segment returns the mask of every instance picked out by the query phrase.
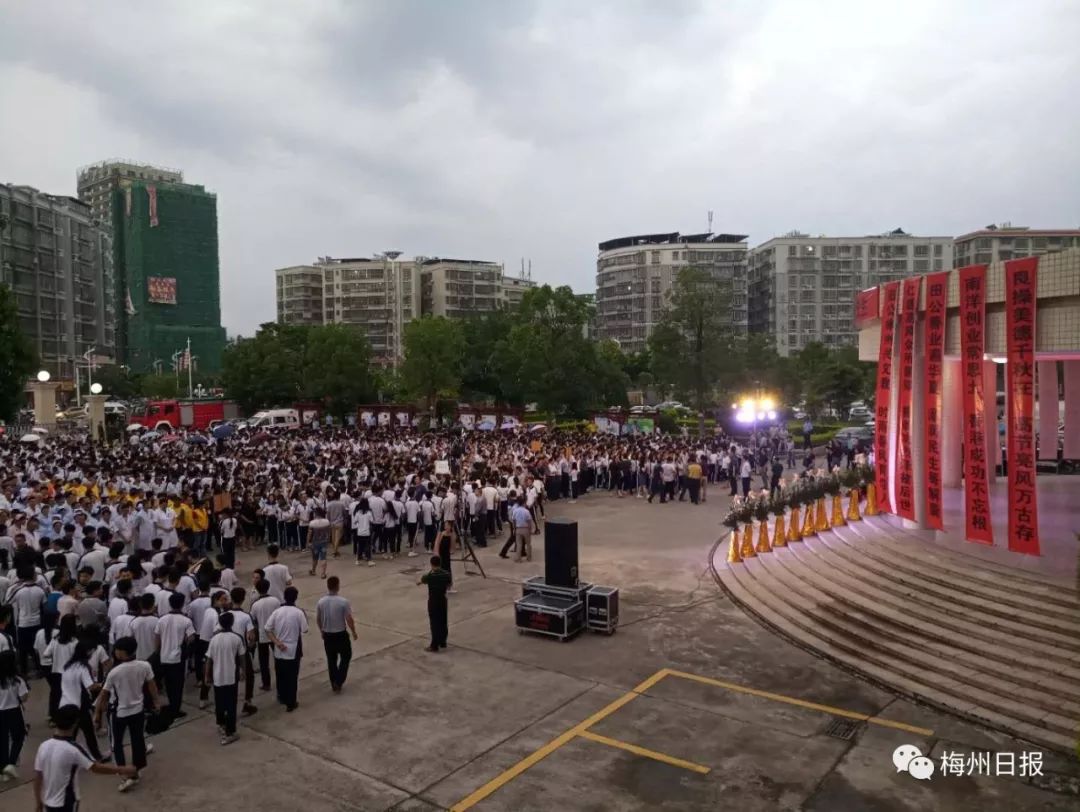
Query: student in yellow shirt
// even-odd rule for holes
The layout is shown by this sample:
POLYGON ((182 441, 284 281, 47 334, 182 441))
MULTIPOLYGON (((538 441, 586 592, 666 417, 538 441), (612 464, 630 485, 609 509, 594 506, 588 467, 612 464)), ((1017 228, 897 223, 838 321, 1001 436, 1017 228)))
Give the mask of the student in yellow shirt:
POLYGON ((190 548, 193 543, 193 538, 194 520, 190 497, 185 496, 181 501, 180 505, 176 509, 177 513, 176 517, 175 524, 179 536, 190 548))
POLYGON ((198 556, 202 557, 205 553, 208 529, 209 525, 209 516, 203 502, 196 502, 191 509, 192 533, 191 544, 193 549, 198 556))
POLYGON ((691 504, 699 504, 702 481, 702 468, 696 458, 692 458, 687 468, 687 482, 691 504))

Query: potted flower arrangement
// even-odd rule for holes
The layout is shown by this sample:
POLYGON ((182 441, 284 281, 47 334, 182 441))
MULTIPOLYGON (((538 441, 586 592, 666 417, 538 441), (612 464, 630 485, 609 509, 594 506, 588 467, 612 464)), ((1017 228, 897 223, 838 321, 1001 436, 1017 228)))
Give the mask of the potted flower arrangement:
POLYGON ((769 541, 768 528, 769 502, 766 491, 765 494, 760 496, 754 500, 753 509, 753 517, 758 523, 758 540, 756 550, 759 553, 771 552, 771 546, 769 541))
POLYGON ((842 484, 842 472, 838 470, 829 476, 826 482, 826 494, 831 497, 831 514, 830 525, 834 527, 846 525, 842 504, 842 498, 841 494, 842 484))
POLYGON ((738 496, 736 497, 723 521, 723 525, 731 529, 731 535, 727 560, 729 564, 734 563, 739 563, 743 561, 740 551, 741 538, 740 540, 741 506, 738 496))
POLYGON ((774 549, 780 547, 785 547, 787 543, 785 524, 785 515, 789 502, 789 495, 783 490, 770 499, 769 508, 774 517, 774 531, 772 545, 774 549))
POLYGON ((802 503, 805 509, 801 533, 804 538, 816 535, 815 505, 819 497, 820 487, 820 480, 816 477, 808 477, 803 482, 800 490, 802 503))
POLYGON ((802 484, 798 477, 793 475, 790 485, 786 489, 790 510, 787 538, 787 542, 791 543, 802 539, 802 535, 800 523, 800 511, 803 501, 802 484))

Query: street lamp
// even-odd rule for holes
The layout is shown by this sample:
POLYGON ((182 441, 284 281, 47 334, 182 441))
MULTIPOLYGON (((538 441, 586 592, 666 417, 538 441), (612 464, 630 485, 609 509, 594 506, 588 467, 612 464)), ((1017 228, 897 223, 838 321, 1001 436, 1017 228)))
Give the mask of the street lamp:
POLYGON ((97 382, 91 384, 89 388, 91 394, 96 395, 100 395, 103 389, 102 385, 97 382))
POLYGON ((37 373, 37 380, 41 383, 47 383, 51 377, 50 373, 46 370, 42 370, 37 373))

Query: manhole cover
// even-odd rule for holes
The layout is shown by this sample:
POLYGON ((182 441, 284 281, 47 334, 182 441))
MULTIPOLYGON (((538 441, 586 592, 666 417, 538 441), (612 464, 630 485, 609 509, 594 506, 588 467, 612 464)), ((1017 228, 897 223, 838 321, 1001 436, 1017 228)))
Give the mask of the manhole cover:
POLYGON ((860 723, 856 721, 844 719, 834 719, 829 723, 824 732, 828 736, 842 740, 848 741, 852 739, 860 727, 860 723))

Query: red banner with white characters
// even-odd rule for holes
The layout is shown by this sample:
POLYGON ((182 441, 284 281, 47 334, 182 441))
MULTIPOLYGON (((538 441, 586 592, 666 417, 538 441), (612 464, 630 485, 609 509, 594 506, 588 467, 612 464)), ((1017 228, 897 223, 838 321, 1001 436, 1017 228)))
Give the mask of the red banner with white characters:
POLYGON ((891 282, 883 286, 880 336, 875 403, 875 476, 878 506, 882 512, 892 512, 890 494, 890 476, 889 417, 891 394, 894 385, 892 360, 895 337, 895 325, 900 282, 891 282))
POLYGON ((159 224, 157 208, 157 190, 155 186, 146 186, 148 197, 149 223, 150 227, 155 227, 159 224))
POLYGON ((926 276, 925 318, 924 323, 924 347, 926 367, 924 377, 924 482, 928 526, 932 529, 943 530, 943 504, 942 495, 941 446, 943 367, 948 284, 949 272, 926 276))
POLYGON ((856 293, 854 325, 857 329, 865 324, 879 317, 880 287, 874 287, 856 293))
MULTIPOLYGON (((1035 318, 1038 257, 1032 257, 1005 262, 1006 304, 1006 374, 1008 425, 1007 455, 1009 512, 1009 530, 1008 547, 1010 551, 1034 555, 1040 555, 1038 521, 1033 407, 1035 380, 1035 318)), ((1057 443, 1056 433, 1052 438, 1043 438, 1043 442, 1057 443)), ((1054 408, 1056 403, 1043 404, 1042 408, 1054 408)))
POLYGON ((965 535, 969 540, 993 545, 993 535, 990 506, 988 465, 994 464, 987 454, 987 437, 983 366, 985 347, 985 317, 986 265, 975 265, 959 269, 962 378, 963 382, 964 438, 965 535))
POLYGON ((898 412, 897 485, 896 513, 903 518, 914 521, 915 515, 912 439, 912 421, 914 374, 916 314, 918 309, 922 277, 912 277, 902 281, 902 309, 900 319, 900 366, 898 412))

